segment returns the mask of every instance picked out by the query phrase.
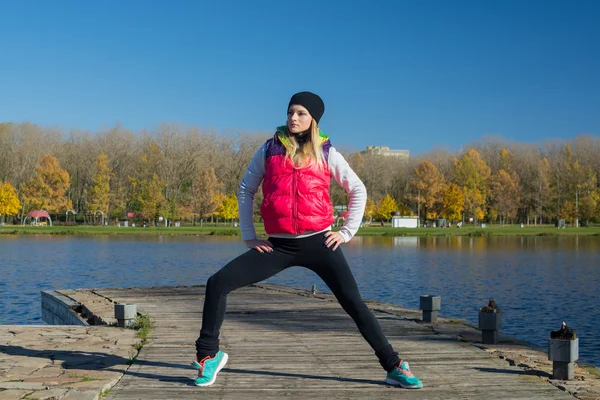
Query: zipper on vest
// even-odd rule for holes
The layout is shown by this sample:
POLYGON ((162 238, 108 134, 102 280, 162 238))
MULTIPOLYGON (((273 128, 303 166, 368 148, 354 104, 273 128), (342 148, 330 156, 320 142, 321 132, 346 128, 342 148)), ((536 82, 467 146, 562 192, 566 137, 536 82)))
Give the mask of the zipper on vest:
POLYGON ((292 226, 294 233, 294 234, 298 234, 298 227, 297 204, 296 199, 297 191, 296 172, 296 168, 293 168, 292 181, 292 226))

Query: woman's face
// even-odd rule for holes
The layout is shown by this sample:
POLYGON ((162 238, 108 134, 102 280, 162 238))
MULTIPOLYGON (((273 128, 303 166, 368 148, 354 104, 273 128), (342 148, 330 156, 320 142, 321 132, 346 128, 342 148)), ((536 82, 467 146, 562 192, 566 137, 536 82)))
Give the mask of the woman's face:
POLYGON ((287 117, 287 125, 289 132, 294 134, 301 133, 307 130, 311 127, 312 117, 306 108, 300 105, 296 105, 292 104, 288 110, 287 117))

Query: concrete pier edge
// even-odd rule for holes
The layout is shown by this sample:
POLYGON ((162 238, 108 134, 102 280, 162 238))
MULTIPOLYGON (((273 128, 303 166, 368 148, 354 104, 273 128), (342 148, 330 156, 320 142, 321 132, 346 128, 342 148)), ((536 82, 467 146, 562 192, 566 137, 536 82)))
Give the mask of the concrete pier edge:
POLYGON ((54 290, 41 290, 41 300, 42 320, 50 325, 65 325, 88 326, 89 324, 80 314, 82 306, 81 304, 66 296, 61 294, 54 290))

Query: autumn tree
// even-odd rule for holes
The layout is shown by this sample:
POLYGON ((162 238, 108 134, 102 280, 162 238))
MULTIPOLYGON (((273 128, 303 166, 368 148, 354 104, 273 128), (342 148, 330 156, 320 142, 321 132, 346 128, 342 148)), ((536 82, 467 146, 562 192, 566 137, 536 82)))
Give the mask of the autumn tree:
POLYGON ((123 128, 118 124, 105 132, 99 133, 96 137, 98 144, 99 151, 110 156, 107 161, 110 174, 111 197, 109 202, 111 211, 110 212, 111 217, 118 218, 125 216, 128 211, 137 211, 129 207, 129 203, 131 199, 133 188, 130 182, 130 177, 141 177, 144 175, 138 173, 142 159, 143 149, 139 142, 141 139, 130 131, 123 128))
POLYGON ((519 198, 520 194, 519 189, 519 181, 518 176, 514 172, 510 174, 503 169, 501 169, 491 178, 490 193, 491 197, 490 206, 492 213, 499 216, 501 225, 505 223, 507 219, 515 217, 519 202, 519 198))
MULTIPOLYGON (((579 135, 572 141, 573 157, 578 160, 582 167, 591 170, 595 175, 597 180, 600 179, 600 157, 597 156, 600 154, 600 137, 585 134, 587 135, 579 135)), ((594 217, 597 221, 598 216, 594 217)))
POLYGON ((191 187, 191 207, 194 218, 193 219, 195 226, 196 216, 202 218, 210 215, 216 211, 221 204, 219 195, 222 193, 223 184, 218 181, 213 168, 204 168, 206 169, 199 170, 194 177, 191 187))
POLYGON ((69 174, 61 168, 56 158, 51 155, 43 155, 37 166, 35 175, 21 186, 21 193, 25 209, 27 210, 36 209, 43 209, 51 213, 57 214, 66 210, 71 207, 70 202, 66 195, 70 182, 69 174))
POLYGON ((456 184, 462 188, 465 201, 465 211, 476 220, 483 219, 485 210, 488 191, 488 182, 491 172, 489 167, 474 148, 472 149, 457 161, 456 160, 455 175, 456 184))
POLYGON ((549 207, 552 195, 551 188, 551 168, 547 158, 544 158, 538 161, 534 180, 535 203, 540 224, 542 224, 544 220, 545 210, 549 207))
POLYGON ((395 200, 387 193, 384 198, 381 199, 377 206, 374 217, 381 220, 389 220, 391 217, 391 213, 398 210, 398 206, 395 200))
POLYGON ((591 220, 597 218, 600 210, 599 206, 600 202, 600 194, 598 190, 589 193, 578 199, 578 208, 577 206, 578 217, 584 222, 584 226, 588 226, 591 220))
POLYGON ((157 218, 167 211, 167 200, 165 197, 165 182, 158 173, 164 155, 160 149, 154 142, 150 141, 147 150, 141 157, 135 177, 129 177, 131 188, 128 204, 129 210, 144 214, 145 218, 155 222, 157 218))
POLYGON ((423 211, 421 214, 425 220, 438 218, 441 210, 442 202, 442 192, 444 188, 444 178, 433 164, 427 160, 422 160, 414 171, 415 176, 413 181, 411 182, 412 192, 417 194, 419 207, 423 211))
POLYGON ((571 202, 570 200, 565 200, 563 202, 558 215, 559 218, 564 219, 568 222, 574 223, 575 222, 577 217, 576 208, 575 202, 571 202))
POLYGON ((6 216, 14 216, 18 214, 21 208, 21 203, 16 192, 15 188, 8 182, 0 182, 0 216, 3 221, 6 216))
POLYGON ((225 197, 218 210, 215 214, 216 216, 225 220, 232 220, 238 218, 239 214, 238 209, 238 203, 236 194, 234 192, 229 196, 225 197))
POLYGON ((451 221, 456 221, 461 219, 464 208, 464 195, 461 189, 458 185, 454 183, 449 183, 445 188, 443 192, 443 213, 444 217, 451 221))
POLYGON ((374 216, 376 211, 376 207, 375 202, 371 199, 373 198, 368 197, 366 203, 364 213, 364 217, 370 220, 368 222, 372 222, 374 216))
MULTIPOLYGON (((597 192, 598 192, 596 175, 590 167, 582 167, 577 159, 569 165, 569 181, 567 193, 575 193, 576 209, 576 220, 582 219, 588 223, 595 213, 597 192), (580 203, 582 207, 578 207, 580 203)), ((568 197, 572 202, 573 195, 568 197)))
POLYGON ((577 219, 583 221, 586 226, 595 215, 597 206, 599 190, 597 184, 597 177, 590 167, 582 167, 578 161, 576 161, 572 164, 571 173, 571 179, 574 187, 575 195, 577 219))
POLYGON ((45 154, 53 154, 60 146, 63 133, 60 129, 54 128, 50 129, 27 123, 19 124, 10 123, 1 125, 0 132, 0 180, 6 180, 11 182, 15 188, 20 187, 22 183, 28 181, 36 172, 36 166, 39 162, 40 158, 45 154))
MULTIPOLYGON (((561 212, 561 208, 564 202, 570 198, 569 193, 569 172, 572 161, 572 152, 570 146, 555 145, 549 148, 547 157, 551 167, 552 175, 551 186, 553 191, 553 195, 556 206, 556 216, 559 218, 564 218, 564 213, 561 212)), ((573 191, 573 201, 575 196, 573 191)))
POLYGON ((165 199, 164 206, 162 207, 161 214, 165 219, 165 225, 167 225, 169 220, 173 220, 180 219, 184 213, 181 213, 176 201, 174 197, 169 200, 165 199))
MULTIPOLYGON (((164 123, 153 130, 134 133, 117 124, 105 131, 93 132, 40 127, 29 123, 0 123, 0 181, 9 181, 18 190, 23 212, 35 207, 46 208, 44 185, 34 183, 38 174, 36 166, 44 154, 53 155, 69 177, 69 187, 64 195, 75 204, 75 210, 87 211, 89 207, 94 208, 96 162, 100 153, 108 155, 107 166, 111 174, 109 209, 111 217, 121 217, 128 211, 141 211, 140 188, 152 183, 154 173, 164 182, 161 216, 196 218, 191 206, 193 182, 200 171, 213 167, 216 179, 223 184, 222 193, 229 193, 236 190, 252 156, 270 133, 253 133, 205 131, 193 126, 187 127, 177 123, 164 123)), ((570 215, 573 207, 575 218, 585 222, 599 221, 598 180, 600 176, 600 139, 590 135, 582 135, 568 141, 555 140, 540 144, 507 143, 498 137, 485 138, 468 152, 455 155, 447 151, 435 150, 419 157, 401 160, 367 151, 360 152, 348 151, 344 156, 367 187, 369 197, 377 204, 389 193, 403 215, 416 213, 418 192, 415 170, 423 167, 425 160, 436 168, 442 181, 456 184, 458 189, 450 185, 438 193, 432 209, 425 189, 421 187, 422 213, 431 217, 438 214, 446 218, 457 217, 455 209, 461 209, 465 216, 482 219, 484 210, 491 221, 500 215, 496 198, 502 190, 493 190, 493 179, 501 169, 511 176, 516 173, 519 180, 518 192, 520 201, 515 216, 518 221, 544 223, 559 215, 570 215), (560 212, 567 199, 567 213, 560 212), (450 192, 456 200, 447 199, 450 192), (486 173, 484 163, 491 170, 486 173)), ((335 205, 347 202, 345 190, 332 184, 330 196, 335 205)), ((262 193, 257 191, 253 214, 257 217, 262 193)))
POLYGON ((93 213, 97 211, 102 211, 105 215, 109 215, 109 204, 111 195, 110 190, 110 184, 111 174, 108 166, 106 154, 101 153, 96 160, 96 171, 93 178, 91 188, 89 189, 87 203, 88 212, 93 213))
POLYGON ((136 206, 137 210, 143 214, 146 219, 155 222, 162 214, 166 209, 167 203, 163 192, 165 184, 155 172, 150 179, 137 180, 137 179, 131 177, 131 182, 134 188, 133 202, 136 206))

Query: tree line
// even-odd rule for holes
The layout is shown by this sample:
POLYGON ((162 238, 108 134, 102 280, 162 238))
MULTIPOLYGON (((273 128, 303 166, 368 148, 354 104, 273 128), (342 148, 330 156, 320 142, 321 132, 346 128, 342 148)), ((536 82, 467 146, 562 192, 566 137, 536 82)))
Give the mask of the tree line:
MULTIPOLYGON (((152 222, 161 217, 171 220, 197 220, 215 217, 228 220, 237 218, 237 201, 235 193, 253 154, 272 133, 217 132, 173 123, 165 123, 154 130, 135 133, 118 125, 99 132, 71 131, 28 124, 0 123, 0 218, 10 216, 19 221, 32 209, 43 209, 57 216, 64 216, 67 210, 90 217, 98 211, 114 220, 134 215, 152 222)), ((600 190, 598 186, 600 139, 589 135, 578 136, 569 141, 549 141, 539 144, 513 143, 497 137, 486 137, 455 153, 439 150, 406 159, 338 148, 333 134, 333 144, 345 157, 366 186, 369 195, 365 214, 367 218, 389 220, 394 210, 403 215, 419 215, 423 220, 444 218, 450 221, 469 220, 494 223, 515 223, 540 224, 559 219, 587 223, 600 221, 600 190)), ((342 188, 335 184, 330 187, 333 205, 347 204, 349 198, 342 188)), ((258 221, 261 195, 259 190, 255 204, 255 215, 258 221)))

